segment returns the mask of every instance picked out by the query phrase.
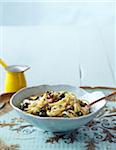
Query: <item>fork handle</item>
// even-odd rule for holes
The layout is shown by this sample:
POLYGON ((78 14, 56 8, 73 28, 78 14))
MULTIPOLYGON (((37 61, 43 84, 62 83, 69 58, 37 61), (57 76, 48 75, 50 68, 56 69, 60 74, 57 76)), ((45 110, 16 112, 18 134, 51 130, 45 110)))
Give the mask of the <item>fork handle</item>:
POLYGON ((112 93, 103 97, 98 99, 91 103, 87 105, 85 105, 89 108, 94 104, 104 99, 106 99, 110 97, 111 96, 115 95, 116 93, 116 92, 112 92, 112 93))

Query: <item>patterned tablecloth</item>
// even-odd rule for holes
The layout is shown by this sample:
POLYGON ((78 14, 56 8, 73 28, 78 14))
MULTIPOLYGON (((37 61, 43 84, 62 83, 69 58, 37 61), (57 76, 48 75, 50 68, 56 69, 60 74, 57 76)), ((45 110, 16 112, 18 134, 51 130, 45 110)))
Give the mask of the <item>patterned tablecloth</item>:
MULTIPOLYGON (((115 150, 116 148, 116 107, 115 103, 116 99, 116 95, 109 99, 107 104, 103 111, 92 121, 90 122, 86 125, 74 131, 73 131, 66 133, 59 134, 55 133, 50 133, 46 131, 42 131, 28 123, 24 120, 17 114, 16 114, 14 110, 12 110, 4 114, 0 115, 0 150, 99 150, 115 150)), ((1 110, 4 111, 4 108, 1 110)))

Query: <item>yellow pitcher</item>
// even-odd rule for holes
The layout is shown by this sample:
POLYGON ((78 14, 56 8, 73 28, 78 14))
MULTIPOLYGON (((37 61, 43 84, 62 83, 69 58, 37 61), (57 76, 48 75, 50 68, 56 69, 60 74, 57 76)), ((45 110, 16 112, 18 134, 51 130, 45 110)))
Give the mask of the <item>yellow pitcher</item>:
POLYGON ((5 86, 5 92, 9 93, 10 92, 15 92, 24 87, 26 87, 26 80, 24 74, 25 71, 29 69, 29 67, 27 66, 21 66, 17 65, 7 66, 7 65, 1 58, 0 60, 0 64, 4 67, 6 71, 5 86))

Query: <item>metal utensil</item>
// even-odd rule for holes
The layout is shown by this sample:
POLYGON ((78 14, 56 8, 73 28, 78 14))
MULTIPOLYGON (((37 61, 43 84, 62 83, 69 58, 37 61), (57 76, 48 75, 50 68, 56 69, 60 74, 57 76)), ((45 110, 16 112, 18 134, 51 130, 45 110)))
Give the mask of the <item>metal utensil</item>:
POLYGON ((116 92, 114 92, 112 93, 107 95, 103 97, 98 99, 91 103, 85 106, 86 109, 90 109, 91 106, 100 101, 104 99, 106 99, 110 97, 111 96, 115 95, 116 93, 116 92))

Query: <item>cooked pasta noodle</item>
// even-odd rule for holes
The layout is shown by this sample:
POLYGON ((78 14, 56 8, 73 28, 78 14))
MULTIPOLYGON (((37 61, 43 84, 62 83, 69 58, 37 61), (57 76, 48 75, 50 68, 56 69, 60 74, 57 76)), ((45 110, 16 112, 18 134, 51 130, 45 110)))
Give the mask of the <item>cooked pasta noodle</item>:
POLYGON ((20 105, 20 108, 28 113, 36 115, 43 117, 65 117, 70 118, 77 117, 89 114, 91 110, 85 109, 86 104, 87 106, 87 101, 78 99, 75 94, 74 94, 71 92, 61 91, 57 92, 53 91, 48 91, 38 96, 32 96, 24 100, 23 101, 20 105))

